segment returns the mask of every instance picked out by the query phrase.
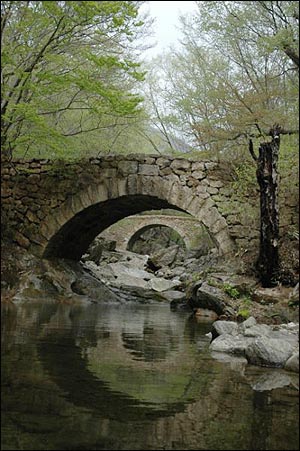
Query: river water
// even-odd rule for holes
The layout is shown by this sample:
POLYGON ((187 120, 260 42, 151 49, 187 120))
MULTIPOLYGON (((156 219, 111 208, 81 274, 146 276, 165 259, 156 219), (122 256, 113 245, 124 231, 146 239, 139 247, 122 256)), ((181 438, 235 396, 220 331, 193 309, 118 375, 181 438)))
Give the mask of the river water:
POLYGON ((1 436, 2 450, 264 450, 299 450, 298 376, 278 369, 267 369, 245 365, 238 361, 229 363, 213 359, 208 349, 209 339, 205 334, 210 331, 211 323, 198 321, 186 312, 172 312, 167 304, 157 302, 147 303, 111 303, 79 305, 36 302, 16 305, 5 304, 2 308, 2 432, 1 436), (273 379, 273 389, 267 389, 273 379))

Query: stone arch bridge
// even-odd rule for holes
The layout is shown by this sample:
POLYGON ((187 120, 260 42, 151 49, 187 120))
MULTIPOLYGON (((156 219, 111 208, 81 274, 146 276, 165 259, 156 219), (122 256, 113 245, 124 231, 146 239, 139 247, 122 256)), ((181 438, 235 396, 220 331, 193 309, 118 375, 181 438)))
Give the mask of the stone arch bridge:
POLYGON ((147 230, 160 226, 164 226, 172 229, 181 237, 187 250, 195 249, 204 241, 210 240, 210 237, 206 231, 206 227, 202 224, 193 216, 170 214, 143 214, 128 217, 113 225, 104 231, 100 236, 105 239, 116 241, 116 249, 121 251, 124 250, 130 250, 131 245, 147 230))
POLYGON ((13 166, 3 166, 2 171, 2 209, 10 225, 15 241, 35 254, 45 258, 55 257, 79 260, 95 237, 107 228, 121 219, 148 210, 173 209, 189 213, 206 226, 217 245, 220 255, 227 254, 235 250, 235 224, 228 222, 230 202, 230 186, 231 180, 228 169, 213 161, 194 161, 190 159, 136 154, 134 155, 114 155, 71 162, 45 160, 15 160, 13 166))

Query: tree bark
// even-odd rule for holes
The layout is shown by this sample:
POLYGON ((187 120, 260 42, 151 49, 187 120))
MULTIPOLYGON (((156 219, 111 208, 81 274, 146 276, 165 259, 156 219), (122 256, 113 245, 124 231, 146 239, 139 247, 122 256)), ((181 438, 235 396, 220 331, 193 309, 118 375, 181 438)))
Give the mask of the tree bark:
POLYGON ((260 189, 260 212, 261 216, 260 231, 260 246, 259 255, 257 263, 257 268, 261 282, 263 287, 271 287, 278 283, 279 269, 279 253, 278 249, 279 233, 279 218, 278 195, 278 170, 277 168, 280 143, 280 136, 275 129, 271 142, 261 143, 259 149, 259 155, 256 160, 257 166, 256 176, 260 189))

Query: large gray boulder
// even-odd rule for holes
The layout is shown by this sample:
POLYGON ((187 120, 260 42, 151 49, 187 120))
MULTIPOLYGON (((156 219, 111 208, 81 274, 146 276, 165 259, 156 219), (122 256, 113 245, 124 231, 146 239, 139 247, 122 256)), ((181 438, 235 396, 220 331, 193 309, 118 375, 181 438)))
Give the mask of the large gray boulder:
POLYGON ((262 366, 275 367, 284 367, 285 363, 292 355, 294 350, 294 346, 289 342, 280 339, 265 337, 260 337, 255 339, 252 343, 247 346, 246 353, 246 357, 249 363, 262 366))
POLYGON ((153 254, 149 257, 148 264, 150 268, 159 269, 165 267, 172 266, 173 263, 177 260, 179 255, 182 251, 180 247, 178 245, 175 245, 171 246, 167 247, 169 248, 164 248, 160 250, 153 254))
POLYGON ((223 290, 216 287, 209 285, 207 282, 199 283, 195 285, 192 294, 191 300, 189 301, 190 305, 194 308, 201 308, 215 311, 219 315, 226 313, 227 306, 226 303, 227 297, 223 290))
POLYGON ((247 347, 250 342, 242 336, 237 335, 233 336, 234 335, 228 334, 223 334, 212 341, 210 348, 211 351, 226 353, 235 355, 240 356, 245 356, 247 347))
POLYGON ((234 336, 238 334, 238 325, 236 322, 232 321, 222 321, 218 320, 213 323, 212 328, 212 339, 214 339, 219 336, 222 335, 226 334, 230 334, 234 336))

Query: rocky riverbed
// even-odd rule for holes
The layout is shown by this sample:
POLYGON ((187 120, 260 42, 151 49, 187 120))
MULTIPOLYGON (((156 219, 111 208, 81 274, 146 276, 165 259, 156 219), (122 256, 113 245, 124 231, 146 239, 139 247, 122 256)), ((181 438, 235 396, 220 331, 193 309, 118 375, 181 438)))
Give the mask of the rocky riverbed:
POLYGON ((183 309, 187 310, 200 321, 210 321, 212 325, 210 349, 213 355, 219 359, 247 362, 255 365, 284 368, 290 371, 299 371, 299 347, 298 343, 299 327, 299 287, 278 287, 266 289, 261 288, 255 278, 240 274, 235 264, 219 262, 213 250, 206 255, 189 255, 184 260, 176 250, 176 246, 166 251, 150 256, 124 251, 120 252, 104 248, 99 252, 91 251, 78 263, 61 260, 38 260, 25 253, 6 254, 6 260, 2 282, 2 301, 15 303, 35 300, 39 302, 44 300, 64 303, 101 302, 105 301, 122 302, 130 301, 145 302, 155 301, 168 302, 173 310, 183 309))

